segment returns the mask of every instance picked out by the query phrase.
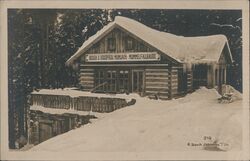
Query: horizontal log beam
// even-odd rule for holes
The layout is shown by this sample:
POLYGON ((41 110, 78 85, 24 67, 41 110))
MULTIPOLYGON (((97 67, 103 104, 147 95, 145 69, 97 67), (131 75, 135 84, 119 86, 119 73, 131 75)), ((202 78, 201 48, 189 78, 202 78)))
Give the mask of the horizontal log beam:
POLYGON ((94 81, 94 78, 92 77, 81 77, 80 76, 79 81, 94 81))
POLYGON ((94 82, 86 81, 80 81, 80 84, 83 85, 90 85, 94 86, 94 82))
POLYGON ((148 83, 148 85, 153 84, 162 84, 169 85, 170 83, 170 82, 163 79, 161 80, 149 80, 145 81, 146 86, 148 83))
POLYGON ((177 79, 179 77, 176 75, 171 75, 172 79, 177 79))
POLYGON ((94 69, 80 69, 80 72, 94 72, 94 69))
POLYGON ((170 88, 167 86, 154 86, 150 85, 152 86, 148 86, 144 87, 147 89, 145 90, 151 89, 155 89, 164 90, 168 90, 170 88))
POLYGON ((168 69, 145 69, 146 72, 170 72, 170 70, 168 69))
POLYGON ((159 96, 159 99, 165 100, 169 100, 171 98, 168 96, 159 96))
POLYGON ((83 76, 89 76, 94 77, 94 73, 93 72, 85 73, 87 72, 82 72, 78 75, 83 76))
POLYGON ((163 80, 168 81, 170 79, 167 77, 157 77, 159 76, 152 77, 148 77, 147 75, 146 80, 146 81, 155 80, 159 80, 157 81, 161 80, 162 81, 163 80))
POLYGON ((156 95, 154 94, 167 96, 169 95, 169 92, 165 92, 161 91, 162 92, 156 91, 145 91, 146 95, 156 95))
POLYGON ((93 89, 94 85, 94 84, 85 83, 81 84, 85 87, 92 87, 93 89))
POLYGON ((178 87, 178 84, 176 83, 171 85, 173 86, 171 87, 178 87))
POLYGON ((172 86, 172 90, 176 89, 177 91, 178 87, 176 86, 172 86))
POLYGON ((173 83, 174 82, 178 82, 178 80, 176 79, 172 79, 171 82, 173 83))
POLYGON ((148 78, 153 77, 153 78, 156 77, 160 77, 169 78, 170 75, 166 75, 156 74, 146 74, 145 76, 146 78, 150 77, 148 78))
POLYGON ((145 71, 146 74, 156 73, 159 74, 172 74, 170 72, 166 71, 145 71))
POLYGON ((169 83, 156 83, 152 82, 154 83, 149 82, 151 83, 146 82, 145 85, 146 87, 151 86, 164 87, 168 87, 169 83))
POLYGON ((151 88, 147 87, 146 90, 147 91, 153 91, 164 92, 168 92, 169 90, 169 88, 164 88, 150 87, 151 88))
POLYGON ((145 74, 148 75, 159 75, 157 74, 162 75, 169 75, 171 73, 165 72, 161 72, 157 71, 153 72, 147 72, 146 70, 145 74))

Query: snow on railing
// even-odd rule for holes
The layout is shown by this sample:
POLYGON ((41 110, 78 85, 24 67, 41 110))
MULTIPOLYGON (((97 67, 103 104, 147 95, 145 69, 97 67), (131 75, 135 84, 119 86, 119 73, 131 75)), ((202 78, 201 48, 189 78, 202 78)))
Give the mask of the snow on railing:
MULTIPOLYGON (((64 109, 82 111, 104 112, 111 112, 117 109, 122 108, 126 106, 131 105, 132 100, 128 101, 124 98, 96 97, 82 96, 76 97, 72 97, 65 95, 59 95, 39 94, 31 94, 31 105, 41 106, 47 108, 64 109)), ((133 105, 136 101, 132 101, 134 102, 133 105)))

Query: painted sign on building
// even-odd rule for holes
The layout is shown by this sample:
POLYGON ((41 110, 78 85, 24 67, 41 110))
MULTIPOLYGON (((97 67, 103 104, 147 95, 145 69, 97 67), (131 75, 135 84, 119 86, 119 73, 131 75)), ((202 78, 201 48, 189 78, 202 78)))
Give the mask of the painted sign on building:
POLYGON ((85 62, 106 62, 123 61, 159 61, 160 59, 160 55, 156 52, 137 52, 135 53, 114 53, 96 54, 86 54, 85 60, 87 61, 85 62))

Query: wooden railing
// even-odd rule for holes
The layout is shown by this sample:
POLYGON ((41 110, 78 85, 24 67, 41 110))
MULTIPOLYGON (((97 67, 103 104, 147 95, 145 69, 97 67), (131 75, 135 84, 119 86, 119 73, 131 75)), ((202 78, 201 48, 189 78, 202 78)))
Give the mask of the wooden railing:
POLYGON ((69 96, 63 95, 53 95, 37 94, 32 94, 31 97, 31 104, 33 105, 44 106, 42 107, 61 109, 70 109, 72 105, 71 103, 71 99, 73 99, 69 96))
MULTIPOLYGON (((102 98, 94 97, 81 96, 79 97, 73 97, 62 95, 54 95, 36 94, 32 94, 31 97, 31 105, 41 106, 46 108, 65 109, 69 109, 81 111, 105 112, 111 112, 117 109, 122 108, 126 106, 131 105, 131 102, 127 102, 125 99, 121 98, 112 98, 100 97, 102 98)), ((134 99, 132 104, 136 103, 134 99)))

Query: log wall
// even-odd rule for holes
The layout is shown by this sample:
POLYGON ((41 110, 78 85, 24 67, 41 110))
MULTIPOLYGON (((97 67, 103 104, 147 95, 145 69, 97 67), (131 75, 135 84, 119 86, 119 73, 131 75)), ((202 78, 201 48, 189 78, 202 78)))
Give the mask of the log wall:
POLYGON ((192 71, 187 71, 187 92, 189 92, 193 91, 193 76, 192 71))
POLYGON ((85 91, 89 91, 93 89, 94 87, 94 69, 80 69, 79 79, 79 83, 83 90, 85 91))
MULTIPOLYGON (((145 95, 149 96, 152 95, 156 95, 160 97, 160 99, 170 99, 175 96, 179 94, 178 72, 179 68, 177 67, 150 67, 145 67, 146 68, 140 70, 144 71, 143 81, 144 79, 144 85, 143 90, 145 95)), ((94 73, 94 69, 81 69, 80 79, 83 90, 85 90, 89 91, 94 89, 95 88, 94 81, 95 77, 94 73)), ((185 83, 187 87, 185 91, 187 92, 192 91, 193 85, 192 80, 193 82, 193 76, 191 71, 188 71, 186 77, 184 81, 188 81, 185 83)), ((132 82, 132 78, 127 81, 132 82)), ((118 78, 117 81, 119 81, 118 78)))
POLYGON ((145 70, 145 94, 148 95, 157 95, 162 99, 169 99, 170 97, 171 81, 171 74, 169 70, 170 69, 151 69, 149 68, 145 70))
POLYGON ((171 98, 172 97, 178 94, 178 70, 175 68, 174 67, 171 71, 171 77, 169 78, 171 78, 170 82, 171 86, 171 92, 170 90, 171 94, 171 98))

